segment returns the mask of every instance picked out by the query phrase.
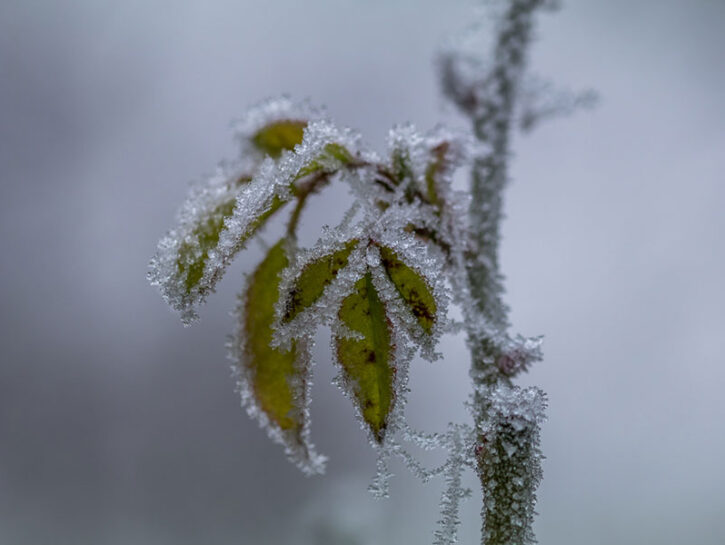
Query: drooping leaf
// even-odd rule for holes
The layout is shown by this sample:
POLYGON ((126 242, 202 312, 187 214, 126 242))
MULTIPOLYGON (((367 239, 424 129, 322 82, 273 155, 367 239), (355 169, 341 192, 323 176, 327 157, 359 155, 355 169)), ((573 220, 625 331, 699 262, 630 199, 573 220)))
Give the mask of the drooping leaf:
POLYGON ((428 335, 432 334, 437 312, 437 304, 431 288, 424 277, 403 262, 393 250, 385 246, 381 246, 380 251, 382 262, 388 276, 402 298, 423 329, 428 335))
POLYGON ((300 431, 302 424, 297 405, 296 394, 289 380, 299 373, 295 366, 296 352, 294 345, 290 351, 283 351, 270 346, 272 338, 272 324, 274 320, 274 307, 278 297, 279 276, 281 272, 289 263, 282 240, 270 249, 265 258, 251 275, 246 293, 246 301, 244 311, 244 328, 246 337, 245 364, 250 371, 252 387, 258 404, 272 422, 284 430, 300 431))
POLYGON ((283 322, 289 322, 319 299, 325 289, 336 277, 339 271, 347 265, 350 254, 358 244, 358 240, 354 239, 345 244, 343 248, 309 263, 303 270, 293 285, 288 297, 283 322))
POLYGON ((233 357, 243 378, 242 393, 244 402, 254 408, 250 413, 255 414, 273 438, 284 444, 290 457, 304 470, 312 473, 321 470, 321 463, 308 439, 306 412, 308 403, 306 388, 310 373, 308 352, 295 342, 288 351, 271 346, 275 316, 275 305, 279 296, 280 273, 289 265, 284 238, 270 249, 264 259, 250 276, 242 305, 239 310, 240 330, 231 347, 233 357))
POLYGON ((354 399, 364 420, 369 427, 375 439, 379 442, 383 441, 388 423, 388 419, 395 400, 394 383, 396 370, 393 365, 393 353, 394 349, 391 332, 391 324, 387 317, 385 307, 374 286, 370 272, 356 283, 353 293, 343 300, 338 315, 342 323, 351 330, 361 335, 362 339, 342 337, 336 337, 337 360, 342 367, 344 376, 350 385, 354 399))
POLYGON ((302 142, 304 130, 307 125, 307 121, 299 120, 278 120, 264 127, 254 134, 251 139, 253 144, 261 151, 274 158, 279 157, 284 150, 292 150, 302 142))

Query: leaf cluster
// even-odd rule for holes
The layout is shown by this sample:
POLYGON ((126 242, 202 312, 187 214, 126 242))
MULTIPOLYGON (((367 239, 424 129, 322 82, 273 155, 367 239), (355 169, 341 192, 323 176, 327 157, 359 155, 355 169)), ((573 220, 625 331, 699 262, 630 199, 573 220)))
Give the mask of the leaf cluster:
POLYGON ((241 157, 193 189, 178 215, 177 225, 164 236, 151 263, 150 279, 187 325, 197 318, 196 309, 214 289, 230 262, 274 216, 288 212, 286 234, 268 249, 263 259, 248 276, 236 310, 237 326, 229 345, 243 403, 274 440, 283 444, 289 457, 308 474, 322 471, 325 459, 316 453, 310 439, 309 407, 314 329, 326 323, 333 331, 333 354, 340 373, 339 380, 374 445, 384 445, 387 436, 401 425, 408 364, 416 346, 429 360, 435 357, 434 347, 446 324, 447 285, 455 285, 456 265, 463 250, 460 242, 462 197, 450 188, 453 171, 467 158, 467 137, 438 129, 422 135, 409 125, 392 129, 385 159, 360 145, 360 136, 332 124, 316 108, 282 97, 252 108, 237 131, 241 157), (342 224, 324 232, 313 248, 300 248, 296 231, 309 197, 337 183, 347 183, 355 199, 342 224))

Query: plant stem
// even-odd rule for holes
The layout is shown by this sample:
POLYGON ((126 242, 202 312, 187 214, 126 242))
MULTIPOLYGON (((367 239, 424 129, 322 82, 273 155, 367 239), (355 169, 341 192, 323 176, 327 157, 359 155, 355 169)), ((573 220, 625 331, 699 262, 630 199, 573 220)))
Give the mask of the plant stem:
MULTIPOLYGON (((503 290, 498 251, 504 190, 508 176, 507 166, 512 120, 518 87, 525 65, 527 49, 531 41, 533 14, 543 4, 543 0, 511 0, 498 26, 492 66, 484 81, 483 88, 467 96, 465 108, 472 119, 475 136, 484 147, 473 163, 471 186, 472 199, 469 212, 471 229, 470 251, 466 261, 467 280, 472 303, 469 316, 468 341, 472 356, 471 375, 474 387, 473 402, 476 428, 480 434, 478 441, 479 471, 484 493, 494 497, 484 497, 482 537, 482 545, 520 545, 533 541, 533 535, 528 521, 515 520, 509 509, 514 499, 506 496, 522 487, 513 476, 525 472, 526 467, 509 467, 505 464, 527 464, 527 456, 509 459, 501 466, 502 454, 495 451, 501 447, 480 430, 491 429, 493 420, 491 394, 495 387, 512 388, 511 380, 496 365, 501 352, 501 341, 507 338, 509 325, 506 306, 502 298, 503 290), (492 466, 496 477, 490 477, 492 466)), ((501 428, 501 438, 512 432, 501 428)), ((535 488, 536 482, 523 484, 535 488)), ((536 444, 529 444, 530 449, 536 449, 536 444)))
POLYGON ((480 335, 479 330, 469 333, 476 381, 491 384, 504 379, 497 370, 488 369, 496 355, 496 343, 491 334, 500 335, 505 333, 509 326, 506 307, 502 299, 503 288, 499 265, 498 248, 502 216, 503 192, 508 176, 507 164, 509 153, 510 131, 518 84, 525 65, 526 51, 530 43, 533 13, 543 0, 512 0, 500 23, 493 58, 493 65, 486 79, 486 92, 478 96, 479 101, 471 115, 475 136, 483 146, 483 151, 474 161, 472 174, 470 215, 471 235, 471 254, 467 262, 467 278, 477 316, 488 326, 488 334, 480 335))

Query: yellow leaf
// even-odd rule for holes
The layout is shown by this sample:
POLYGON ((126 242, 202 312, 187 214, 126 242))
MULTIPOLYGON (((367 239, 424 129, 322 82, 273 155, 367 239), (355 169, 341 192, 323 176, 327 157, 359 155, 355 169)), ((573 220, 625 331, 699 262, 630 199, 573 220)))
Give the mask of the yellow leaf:
POLYGON ((270 124, 259 130, 251 139, 254 145, 260 150, 271 157, 276 158, 280 156, 284 150, 292 150, 302 142, 304 130, 307 125, 307 121, 295 120, 281 120, 270 124))
POLYGON ((245 347, 243 361, 249 372, 250 384, 257 405, 277 427, 283 430, 290 430, 299 435, 302 430, 303 423, 301 402, 305 391, 293 388, 292 381, 302 382, 304 378, 299 376, 301 371, 296 364, 297 356, 295 344, 287 352, 270 346, 273 332, 272 325, 275 319, 274 308, 279 296, 278 291, 281 271, 289 265, 283 239, 270 249, 266 257, 259 265, 249 279, 242 318, 245 338, 245 347))
POLYGON ((336 277, 339 271, 347 265, 349 256, 359 241, 354 239, 346 243, 342 249, 311 262, 304 269, 293 285, 288 297, 285 314, 282 322, 289 322, 320 298, 325 289, 336 277))
POLYGON ((426 333, 431 335, 436 318, 437 305, 431 289, 424 278, 400 259, 394 251, 387 247, 381 246, 380 251, 383 265, 390 279, 395 286, 399 294, 426 333))
POLYGON ((394 347, 392 341, 389 321, 386 315, 386 309, 373 284, 370 272, 356 283, 354 292, 344 299, 338 314, 342 322, 350 329, 362 335, 362 339, 338 337, 336 341, 337 360, 342 367, 344 375, 351 385, 355 401, 365 422, 378 442, 382 442, 395 398, 394 389, 395 369, 392 364, 394 347))

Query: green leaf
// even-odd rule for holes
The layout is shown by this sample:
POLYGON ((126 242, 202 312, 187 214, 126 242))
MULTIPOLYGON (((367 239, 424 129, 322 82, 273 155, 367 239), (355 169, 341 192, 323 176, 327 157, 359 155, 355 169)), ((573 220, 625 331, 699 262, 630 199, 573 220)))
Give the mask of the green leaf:
POLYGON ((280 120, 266 126, 253 135, 251 139, 253 144, 260 150, 266 154, 274 158, 278 158, 284 150, 292 150, 302 142, 304 130, 307 126, 307 121, 297 120, 280 120))
POLYGON ((277 427, 283 430, 290 430, 296 434, 301 433, 303 426, 301 395, 290 383, 295 380, 299 381, 305 378, 298 376, 301 372, 297 363, 297 350, 294 343, 291 350, 285 351, 270 346, 273 333, 272 325, 275 319, 275 308, 279 295, 280 272, 289 266, 283 239, 270 249, 265 258, 254 271, 249 280, 242 317, 245 340, 243 363, 249 371, 250 384, 257 405, 277 427))
MULTIPOLYGON (((183 282, 186 294, 190 295, 201 282, 210 251, 217 247, 226 219, 232 215, 236 204, 236 196, 232 195, 228 200, 220 204, 205 216, 193 230, 189 237, 180 244, 176 262, 177 266, 177 271, 183 282)), ((270 207, 257 218, 250 226, 240 243, 241 244, 252 236, 285 202, 279 198, 275 196, 270 207)))
POLYGON ((319 299, 325 289, 336 277, 339 271, 347 265, 349 256, 358 243, 358 239, 353 239, 345 244, 344 248, 309 263, 302 271, 289 292, 283 323, 287 323, 319 299))
POLYGON ((382 442, 395 398, 394 387, 395 369, 392 364, 394 346, 391 337, 391 325, 386 315, 386 309, 373 284, 370 272, 356 283, 354 292, 343 300, 338 314, 341 321, 350 329, 362 335, 362 339, 336 337, 337 358, 346 378, 352 385, 354 397, 364 420, 370 428, 376 440, 382 442))
POLYGON ((321 154, 299 170, 295 178, 297 180, 310 175, 323 172, 326 173, 331 173, 339 169, 344 166, 350 165, 354 159, 348 150, 342 145, 333 142, 325 145, 321 154))
POLYGON ((392 249, 381 245, 380 250, 383 265, 390 279, 395 286, 398 292, 425 332, 430 335, 436 320, 437 305, 431 289, 425 279, 413 269, 404 263, 392 249))

